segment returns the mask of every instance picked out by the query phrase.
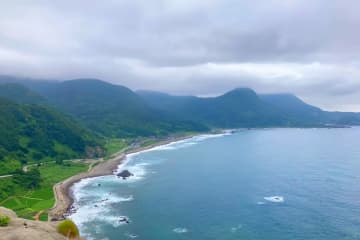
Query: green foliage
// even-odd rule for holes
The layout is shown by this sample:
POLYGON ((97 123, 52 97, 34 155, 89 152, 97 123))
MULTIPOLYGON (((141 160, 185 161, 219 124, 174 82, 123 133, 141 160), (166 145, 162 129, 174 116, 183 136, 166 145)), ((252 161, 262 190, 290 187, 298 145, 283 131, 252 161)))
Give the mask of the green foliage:
POLYGON ((79 231, 75 223, 72 221, 68 219, 65 220, 58 224, 57 229, 58 232, 64 236, 70 239, 75 239, 79 238, 79 231))
POLYGON ((82 127, 69 117, 48 108, 35 105, 27 105, 19 104, 0 98, 0 170, 0 175, 12 173, 20 169, 22 164, 28 162, 47 161, 51 159, 69 159, 81 157, 86 155, 86 150, 90 148, 95 148, 103 145, 101 138, 82 127))
POLYGON ((0 227, 8 226, 10 222, 10 217, 6 216, 0 215, 0 227))
POLYGON ((27 88, 20 84, 16 83, 6 83, 0 85, 0 96, 8 99, 18 103, 35 104, 46 104, 46 100, 41 96, 37 93, 27 88))
POLYGON ((104 146, 106 151, 106 155, 109 156, 110 156, 120 151, 125 149, 129 144, 129 140, 125 139, 120 139, 114 138, 116 139, 108 139, 106 142, 105 146, 104 146))
POLYGON ((19 185, 23 187, 25 189, 34 189, 39 187, 41 179, 39 170, 37 168, 33 168, 26 172, 24 172, 21 170, 15 171, 13 179, 14 179, 14 183, 19 185))
POLYGON ((40 213, 39 220, 42 221, 48 221, 48 214, 46 213, 42 213, 41 215, 40 213))
POLYGON ((21 188, 21 187, 14 183, 13 179, 10 177, 8 178, 0 178, 0 206, 1 204, 2 206, 1 201, 7 198, 12 195, 21 188))
POLYGON ((137 92, 149 105, 155 109, 167 112, 181 119, 185 119, 212 127, 227 128, 250 127, 271 127, 275 126, 282 127, 314 127, 333 126, 337 124, 344 125, 360 125, 360 113, 332 112, 327 112, 306 103, 294 95, 288 94, 257 94, 250 89, 242 88, 235 89, 221 96, 216 97, 202 98, 191 96, 173 96, 162 93, 147 91, 137 92))
POLYGON ((50 102, 64 111, 73 115, 85 125, 89 128, 106 136, 112 138, 118 138, 144 136, 161 136, 180 131, 203 131, 208 129, 200 124, 186 121, 182 121, 164 113, 154 110, 147 105, 143 99, 129 89, 125 87, 110 84, 99 80, 87 79, 82 79, 63 82, 54 87, 51 91, 48 90, 41 93, 48 98, 50 102))
POLYGON ((221 128, 255 127, 264 127, 285 125, 287 121, 285 116, 274 108, 261 100, 253 90, 245 88, 240 88, 231 91, 221 96, 217 97, 203 98, 182 96, 184 97, 166 95, 161 93, 151 92, 140 92, 139 94, 154 108, 171 113, 171 114, 190 121, 204 124, 210 127, 221 128))

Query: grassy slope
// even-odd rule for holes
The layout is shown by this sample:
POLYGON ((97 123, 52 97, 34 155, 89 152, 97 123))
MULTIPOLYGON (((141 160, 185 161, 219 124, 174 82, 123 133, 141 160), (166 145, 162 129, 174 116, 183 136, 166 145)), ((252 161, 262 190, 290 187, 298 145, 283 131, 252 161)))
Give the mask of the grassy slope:
POLYGON ((89 130, 84 128, 72 119, 49 108, 34 105, 18 104, 6 99, 0 98, 0 171, 0 175, 10 174, 19 169, 24 162, 41 162, 59 159, 69 159, 81 157, 87 154, 87 152, 102 144, 98 136, 94 134, 89 130))
POLYGON ((113 139, 108 139, 104 147, 106 152, 106 156, 108 156, 109 157, 118 152, 121 150, 125 149, 127 146, 128 148, 129 142, 131 140, 127 139, 115 138, 113 139))
MULTIPOLYGON (((52 207, 54 203, 54 197, 52 188, 54 184, 72 176, 78 173, 86 171, 89 165, 82 163, 71 163, 69 162, 63 165, 58 165, 54 163, 49 163, 39 167, 42 178, 41 188, 34 190, 26 190, 19 188, 17 188, 14 195, 7 198, 1 201, 0 204, 6 207, 14 210, 19 216, 30 219, 38 212, 42 210, 46 210, 52 207)), ((41 220, 47 220, 46 214, 42 214, 40 217, 41 220)), ((5 184, 5 181, 9 181, 9 179, 0 179, 0 184, 5 184)))
MULTIPOLYGON (((88 164, 76 162, 76 163, 67 161, 64 165, 59 165, 52 162, 47 163, 39 167, 42 180, 40 188, 35 190, 25 190, 12 183, 11 178, 0 178, 0 186, 7 186, 10 188, 15 188, 15 193, 5 199, 0 199, 0 205, 1 205, 14 210, 20 217, 31 219, 34 215, 40 211, 45 211, 54 205, 53 185, 81 172, 86 172, 89 166, 88 164)), ((127 139, 109 139, 105 146, 108 157, 126 148, 131 140, 127 139)), ((43 212, 40 216, 40 220, 47 221, 47 214, 43 212)), ((35 165, 30 167, 36 167, 35 165)))

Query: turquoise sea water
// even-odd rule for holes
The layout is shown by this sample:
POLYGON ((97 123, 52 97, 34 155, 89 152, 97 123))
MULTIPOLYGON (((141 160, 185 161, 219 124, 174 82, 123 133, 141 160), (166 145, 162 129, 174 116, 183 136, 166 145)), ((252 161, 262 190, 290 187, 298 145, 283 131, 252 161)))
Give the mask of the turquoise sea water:
POLYGON ((82 234, 92 239, 191 240, 213 239, 236 240, 240 239, 269 240, 281 240, 312 239, 321 240, 360 239, 360 127, 349 129, 282 129, 244 130, 231 135, 195 137, 189 140, 157 148, 153 150, 129 156, 126 165, 121 169, 128 169, 136 175, 125 181, 112 176, 84 180, 74 186, 77 212, 70 217, 80 226, 82 234), (130 219, 130 225, 119 221, 123 215, 130 219))

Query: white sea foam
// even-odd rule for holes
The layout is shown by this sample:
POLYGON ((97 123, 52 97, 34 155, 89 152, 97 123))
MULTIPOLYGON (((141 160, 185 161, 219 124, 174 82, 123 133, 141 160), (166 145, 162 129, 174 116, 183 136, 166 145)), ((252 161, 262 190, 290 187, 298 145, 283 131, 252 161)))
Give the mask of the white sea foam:
POLYGON ((69 217, 78 224, 81 229, 85 229, 83 228, 86 227, 87 223, 94 221, 99 221, 113 226, 114 227, 119 227, 120 225, 127 224, 123 221, 119 221, 124 218, 129 219, 125 216, 113 216, 107 204, 87 204, 87 205, 79 207, 77 211, 69 217))
POLYGON ((270 202, 277 203, 283 203, 285 200, 283 196, 272 196, 268 197, 264 197, 265 200, 270 202))
POLYGON ((146 168, 147 165, 150 165, 150 163, 138 163, 133 165, 129 164, 134 160, 135 160, 137 156, 146 152, 156 151, 171 150, 187 147, 198 144, 201 141, 211 138, 221 137, 227 135, 232 134, 228 132, 220 134, 206 134, 192 137, 188 139, 181 140, 173 142, 163 145, 137 152, 133 153, 127 154, 125 160, 117 167, 116 174, 126 169, 130 171, 134 175, 129 177, 124 181, 129 182, 134 182, 143 179, 147 173, 146 168))
POLYGON ((139 237, 137 235, 129 233, 125 233, 125 236, 132 239, 139 237))
POLYGON ((124 179, 121 178, 119 179, 125 182, 133 182, 141 180, 148 174, 148 172, 146 168, 146 166, 151 165, 148 163, 138 163, 134 165, 130 165, 123 169, 126 169, 132 173, 134 175, 124 179))
MULTIPOLYGON (((99 185, 99 178, 90 178, 88 179, 84 179, 74 184, 71 189, 74 194, 74 199, 75 201, 74 206, 77 207, 78 203, 84 201, 91 204, 96 203, 103 203, 110 204, 128 201, 132 201, 134 199, 132 195, 128 196, 120 196, 107 192, 106 188, 104 189, 99 187, 98 190, 89 192, 87 188, 89 185, 93 188, 102 185, 99 185)), ((103 177, 100 182, 101 184, 105 184, 108 181, 114 182, 113 177, 106 176, 108 177, 103 177)))
POLYGON ((133 200, 135 198, 131 195, 127 196, 120 196, 113 193, 107 192, 100 187, 98 191, 94 191, 89 192, 86 188, 88 185, 92 186, 100 180, 96 179, 86 179, 77 183, 73 186, 73 190, 75 199, 74 208, 75 206, 76 211, 69 216, 79 227, 82 232, 87 229, 87 228, 91 228, 95 229, 96 233, 101 233, 101 229, 95 228, 98 225, 92 226, 91 222, 96 221, 108 224, 114 227, 118 227, 127 223, 122 219, 129 219, 125 216, 114 215, 111 209, 111 205, 116 204, 123 202, 128 202, 133 200))
POLYGON ((256 203, 259 205, 264 205, 266 203, 262 201, 260 201, 256 203))
MULTIPOLYGON (((99 180, 102 185, 115 180, 115 176, 103 176, 105 177, 100 177, 84 179, 77 183, 72 187, 75 201, 74 206, 77 211, 68 216, 77 223, 82 232, 91 227, 93 221, 98 221, 117 227, 126 223, 120 219, 124 218, 129 219, 125 216, 115 216, 111 210, 109 205, 127 201, 132 201, 134 196, 117 196, 113 194, 105 192, 107 188, 100 188, 94 191, 94 187, 99 186, 99 180), (90 185, 92 189, 90 195, 88 188, 90 185)), ((187 139, 174 142, 164 145, 141 151, 134 153, 128 154, 123 162, 118 167, 116 174, 126 169, 135 174, 124 181, 118 181, 129 183, 143 179, 147 173, 147 166, 151 164, 142 161, 144 160, 135 157, 145 152, 164 150, 172 150, 191 146, 195 145, 204 140, 212 138, 222 137, 231 133, 225 133, 223 134, 209 134, 197 136, 187 139), (140 163, 131 164, 133 160, 140 161, 140 163)), ((176 233, 181 234, 188 232, 188 229, 179 227, 172 230, 176 233)), ((127 237, 133 238, 138 237, 133 234, 127 237)))
POLYGON ((231 135, 231 131, 225 131, 224 133, 218 134, 206 134, 195 136, 190 138, 172 142, 162 145, 151 148, 133 153, 127 154, 126 159, 120 166, 125 165, 127 165, 131 159, 135 156, 139 155, 146 152, 162 150, 171 150, 180 148, 194 145, 201 141, 211 138, 213 138, 222 137, 227 135, 231 135))
POLYGON ((196 141, 202 141, 207 139, 216 138, 222 137, 225 136, 231 135, 231 132, 225 131, 224 133, 218 134, 205 134, 193 137, 192 139, 196 141))
POLYGON ((180 234, 187 233, 188 231, 188 229, 186 228, 175 228, 174 227, 173 232, 180 234))
POLYGON ((239 224, 236 226, 231 228, 230 230, 233 234, 234 233, 241 229, 243 227, 241 226, 243 225, 239 224))

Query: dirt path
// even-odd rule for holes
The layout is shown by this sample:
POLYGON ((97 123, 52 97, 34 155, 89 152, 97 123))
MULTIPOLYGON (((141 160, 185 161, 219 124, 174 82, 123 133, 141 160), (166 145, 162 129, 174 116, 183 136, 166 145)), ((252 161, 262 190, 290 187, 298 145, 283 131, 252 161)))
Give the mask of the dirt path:
POLYGON ((35 221, 39 221, 40 216, 44 211, 45 210, 40 210, 42 211, 37 212, 37 214, 33 216, 33 218, 35 221))

